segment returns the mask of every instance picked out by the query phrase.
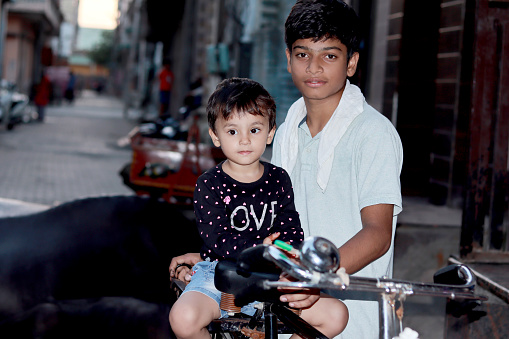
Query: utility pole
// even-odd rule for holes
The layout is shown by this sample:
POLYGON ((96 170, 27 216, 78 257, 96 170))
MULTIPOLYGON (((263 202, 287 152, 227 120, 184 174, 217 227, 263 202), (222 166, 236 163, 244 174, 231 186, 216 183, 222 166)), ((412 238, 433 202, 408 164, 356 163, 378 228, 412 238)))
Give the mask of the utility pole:
MULTIPOLYGON (((0 82, 2 82, 3 76, 3 72, 5 41, 6 32, 7 28, 8 12, 8 6, 5 0, 1 0, 0 3, 0 82)), ((7 129, 10 122, 10 115, 11 93, 9 89, 5 89, 5 93, 10 97, 6 100, 2 100, 0 103, 3 107, 0 108, 2 111, 2 122, 7 129)))
POLYGON ((135 61, 138 49, 139 30, 140 24, 140 14, 143 0, 134 0, 133 7, 134 5, 132 28, 132 32, 128 57, 126 71, 126 78, 124 82, 123 95, 124 107, 123 114, 124 118, 128 118, 128 109, 132 106, 133 100, 133 94, 131 90, 133 75, 135 72, 135 61))
POLYGON ((4 49, 6 32, 7 28, 8 12, 8 6, 5 0, 1 0, 0 3, 0 79, 4 78, 3 77, 3 69, 4 49))

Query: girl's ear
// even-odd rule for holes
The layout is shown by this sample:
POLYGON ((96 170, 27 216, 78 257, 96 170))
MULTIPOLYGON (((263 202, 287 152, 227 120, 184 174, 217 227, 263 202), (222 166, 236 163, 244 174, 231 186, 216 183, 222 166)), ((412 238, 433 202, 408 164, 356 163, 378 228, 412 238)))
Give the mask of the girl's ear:
POLYGON ((276 126, 274 126, 269 133, 267 139, 267 145, 271 144, 273 140, 276 130, 276 126))
POLYGON ((221 146, 220 143, 219 139, 211 128, 209 128, 209 134, 211 138, 213 143, 216 147, 220 147, 221 146))

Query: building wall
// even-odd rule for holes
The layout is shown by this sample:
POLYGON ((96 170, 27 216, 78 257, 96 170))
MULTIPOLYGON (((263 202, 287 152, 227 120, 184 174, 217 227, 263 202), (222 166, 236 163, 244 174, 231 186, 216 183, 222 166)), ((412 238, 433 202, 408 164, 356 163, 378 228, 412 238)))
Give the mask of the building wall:
POLYGON ((461 206, 466 178, 468 143, 468 125, 471 100, 470 90, 472 83, 472 45, 474 40, 473 27, 475 0, 432 0, 424 2, 414 2, 402 0, 392 0, 389 18, 389 28, 387 38, 387 55, 383 109, 386 116, 390 111, 397 122, 397 128, 403 141, 405 159, 402 174, 402 189, 404 194, 428 197, 432 203, 442 205, 461 206))
POLYGON ((258 29, 252 32, 252 52, 251 77, 255 80, 260 82, 271 94, 275 98, 277 106, 277 124, 279 125, 284 121, 287 112, 292 103, 300 97, 300 94, 294 85, 290 75, 287 70, 286 47, 284 43, 284 23, 295 1, 291 0, 279 0, 263 2, 257 8, 257 12, 253 13, 256 17, 258 29))
POLYGON ((65 21, 61 24, 59 41, 58 54, 64 57, 69 57, 73 52, 76 46, 77 35, 78 31, 78 18, 79 0, 60 0, 59 5, 65 21))
POLYGON ((34 47, 36 36, 31 25, 21 17, 17 16, 9 16, 7 33, 5 43, 3 70, 4 78, 17 85, 18 90, 24 93, 29 93, 32 83, 34 56, 35 51, 34 47))
POLYGON ((473 27, 473 1, 451 1, 443 0, 441 4, 441 15, 438 46, 436 84, 435 111, 431 155, 431 170, 430 181, 432 189, 430 197, 436 202, 441 204, 446 203, 454 205, 461 205, 462 190, 466 182, 466 177, 468 146, 468 127, 470 104, 470 92, 472 77, 472 58, 473 36, 469 29, 473 27))

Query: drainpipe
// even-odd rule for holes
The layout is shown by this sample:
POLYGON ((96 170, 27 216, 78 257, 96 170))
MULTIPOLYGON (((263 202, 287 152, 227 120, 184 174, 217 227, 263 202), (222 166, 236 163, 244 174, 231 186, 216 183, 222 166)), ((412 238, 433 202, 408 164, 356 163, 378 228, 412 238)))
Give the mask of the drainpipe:
POLYGON ((128 112, 129 108, 133 106, 133 94, 131 90, 131 84, 135 70, 135 60, 138 49, 139 30, 140 24, 140 13, 142 5, 143 0, 135 0, 133 4, 134 8, 133 14, 132 31, 130 46, 127 63, 126 72, 126 77, 124 81, 123 98, 124 103, 124 107, 123 114, 124 118, 128 118, 128 112))
POLYGON ((0 79, 4 78, 3 77, 3 70, 4 50, 5 40, 7 27, 8 13, 8 4, 3 0, 0 3, 0 79))
MULTIPOLYGON (((3 78, 4 50, 5 43, 5 39, 7 27, 8 11, 8 7, 6 3, 2 0, 0 3, 0 63, 0 82, 3 78)), ((5 106, 1 107, 2 111, 2 121, 6 129, 10 122, 10 98, 7 100, 5 100, 5 106)), ((10 90, 8 95, 11 95, 10 90)))

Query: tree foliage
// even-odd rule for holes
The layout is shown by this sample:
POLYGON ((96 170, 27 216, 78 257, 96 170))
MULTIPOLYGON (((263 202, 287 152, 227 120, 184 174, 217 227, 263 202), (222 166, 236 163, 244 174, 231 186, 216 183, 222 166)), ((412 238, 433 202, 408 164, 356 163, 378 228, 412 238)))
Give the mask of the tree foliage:
POLYGON ((101 33, 101 40, 96 44, 92 48, 88 53, 89 58, 96 64, 104 66, 108 66, 112 56, 113 47, 114 39, 114 31, 106 30, 101 33))

